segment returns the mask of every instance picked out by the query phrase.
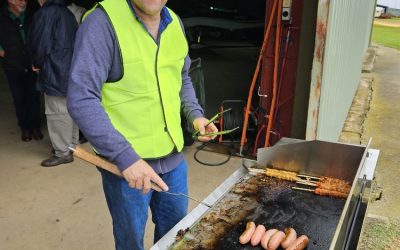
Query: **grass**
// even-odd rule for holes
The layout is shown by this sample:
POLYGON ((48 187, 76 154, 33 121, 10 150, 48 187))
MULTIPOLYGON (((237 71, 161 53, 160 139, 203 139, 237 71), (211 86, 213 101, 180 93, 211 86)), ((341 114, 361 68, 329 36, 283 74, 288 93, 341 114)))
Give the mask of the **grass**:
POLYGON ((400 233, 399 224, 397 220, 388 221, 388 222, 373 220, 372 221, 367 219, 366 223, 365 230, 360 241, 359 249, 366 250, 366 249, 383 250, 395 250, 399 249, 400 245, 400 233))
POLYGON ((372 41, 378 44, 380 44, 384 46, 394 48, 398 50, 400 50, 400 28, 398 27, 390 27, 378 25, 373 25, 372 41))
POLYGON ((393 18, 385 19, 376 19, 374 20, 381 21, 382 21, 390 23, 399 23, 400 21, 400 17, 391 17, 393 18))

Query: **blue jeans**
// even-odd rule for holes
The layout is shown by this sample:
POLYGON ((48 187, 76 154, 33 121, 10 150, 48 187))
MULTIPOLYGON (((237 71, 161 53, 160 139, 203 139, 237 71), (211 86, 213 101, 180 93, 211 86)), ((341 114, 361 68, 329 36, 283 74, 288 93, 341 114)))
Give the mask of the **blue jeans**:
MULTIPOLYGON (((104 170, 100 170, 102 175, 104 192, 113 223, 113 230, 115 241, 116 250, 144 250, 143 242, 145 229, 148 216, 149 205, 152 213, 152 220, 155 225, 154 242, 156 242, 163 236, 187 214, 188 206, 188 199, 182 196, 176 196, 163 193, 159 193, 153 190, 144 195, 141 190, 134 189, 130 187, 125 179, 116 176, 104 170)), ((185 159, 173 170, 165 174, 160 174, 160 176, 169 187, 170 192, 188 194, 187 181, 187 165, 185 159)))

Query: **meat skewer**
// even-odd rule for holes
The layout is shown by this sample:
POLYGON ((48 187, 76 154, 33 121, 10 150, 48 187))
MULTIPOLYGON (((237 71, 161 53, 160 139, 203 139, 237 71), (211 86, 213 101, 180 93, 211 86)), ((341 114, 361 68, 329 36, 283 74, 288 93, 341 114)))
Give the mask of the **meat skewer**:
POLYGON ((347 199, 348 195, 348 193, 344 193, 336 191, 319 188, 313 189, 302 188, 296 187, 292 187, 292 189, 305 191, 310 192, 312 192, 316 194, 317 195, 334 197, 335 198, 340 198, 347 199))
POLYGON ((327 190, 335 191, 343 193, 350 193, 351 187, 349 184, 341 184, 341 185, 323 182, 312 183, 305 181, 297 181, 298 184, 312 186, 327 190))
POLYGON ((265 173, 267 176, 274 177, 280 179, 291 181, 296 181, 300 178, 297 177, 297 173, 288 171, 272 169, 266 168, 265 173))
POLYGON ((344 193, 336 191, 323 189, 321 188, 317 188, 313 191, 318 195, 325 196, 331 196, 331 197, 347 199, 348 195, 348 193, 344 193))
POLYGON ((300 179, 302 181, 313 183, 328 183, 331 185, 340 185, 351 186, 348 182, 340 179, 329 177, 324 176, 320 177, 311 176, 303 175, 299 175, 301 174, 297 175, 300 179), (313 179, 315 180, 312 180, 313 179))
POLYGON ((327 177, 323 177, 317 182, 311 182, 303 180, 298 180, 297 183, 299 184, 317 187, 321 189, 339 192, 349 194, 351 189, 351 185, 347 182, 343 180, 327 177))
POLYGON ((263 169, 255 168, 248 168, 250 172, 260 174, 264 174, 268 176, 277 178, 290 181, 297 181, 297 173, 283 170, 279 170, 270 168, 263 169))
POLYGON ((297 173, 288 171, 273 169, 269 168, 263 169, 252 168, 248 168, 250 172, 255 173, 265 174, 268 176, 280 179, 291 181, 296 181, 300 179, 297 177, 297 173))
POLYGON ((252 168, 248 168, 250 172, 257 173, 263 173, 267 175, 267 176, 290 180, 295 181, 303 181, 312 183, 316 183, 320 182, 332 184, 343 185, 349 185, 349 183, 343 180, 338 179, 330 177, 319 177, 304 175, 298 174, 295 172, 280 170, 269 168, 264 169, 252 168))
POLYGON ((321 177, 321 178, 320 182, 332 184, 330 185, 341 185, 351 187, 351 185, 347 182, 343 180, 338 179, 329 177, 321 177))
POLYGON ((280 179, 297 182, 299 184, 317 187, 314 191, 320 193, 319 195, 330 196, 340 198, 347 198, 348 194, 349 194, 351 189, 351 185, 347 182, 343 180, 338 179, 329 177, 316 177, 304 175, 299 175, 295 172, 293 172, 268 168, 264 170, 260 169, 254 169, 250 168, 249 171, 257 173, 263 173, 268 176, 280 179))

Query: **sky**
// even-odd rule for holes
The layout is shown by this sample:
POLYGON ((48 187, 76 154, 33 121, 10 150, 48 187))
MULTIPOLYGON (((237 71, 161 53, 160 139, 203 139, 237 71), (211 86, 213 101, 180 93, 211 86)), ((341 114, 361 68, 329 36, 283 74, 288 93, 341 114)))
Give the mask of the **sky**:
POLYGON ((400 9, 400 0, 377 0, 377 4, 379 4, 387 6, 391 8, 393 8, 400 9))

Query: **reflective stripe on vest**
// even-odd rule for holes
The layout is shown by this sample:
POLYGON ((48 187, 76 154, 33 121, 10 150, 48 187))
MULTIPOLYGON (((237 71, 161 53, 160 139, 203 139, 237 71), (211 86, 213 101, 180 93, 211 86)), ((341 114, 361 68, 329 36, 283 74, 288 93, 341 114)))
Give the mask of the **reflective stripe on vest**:
POLYGON ((126 0, 106 0, 100 3, 110 19, 120 46, 123 76, 119 81, 104 84, 102 90, 102 104, 113 125, 129 142, 141 158, 148 159, 161 158, 176 150, 181 151, 183 147, 183 138, 180 117, 180 92, 182 84, 182 70, 185 58, 188 52, 188 46, 178 18, 173 12, 169 10, 173 20, 161 34, 159 47, 143 26, 134 16, 126 0))

